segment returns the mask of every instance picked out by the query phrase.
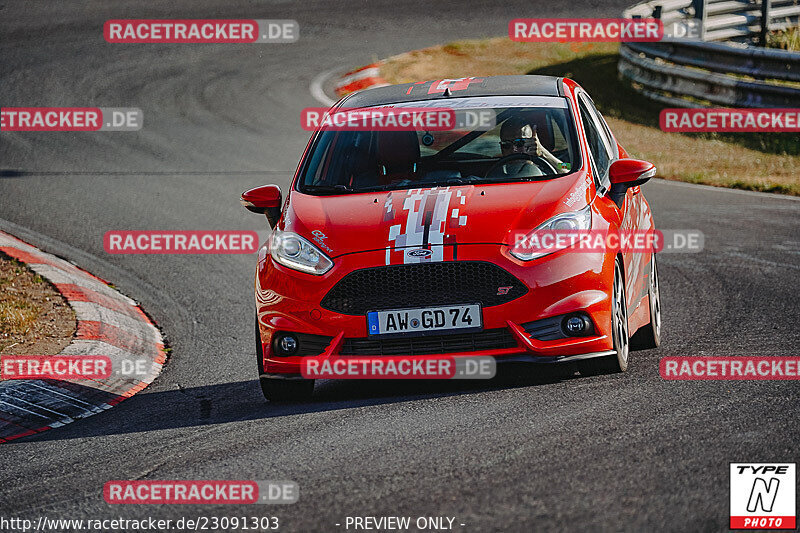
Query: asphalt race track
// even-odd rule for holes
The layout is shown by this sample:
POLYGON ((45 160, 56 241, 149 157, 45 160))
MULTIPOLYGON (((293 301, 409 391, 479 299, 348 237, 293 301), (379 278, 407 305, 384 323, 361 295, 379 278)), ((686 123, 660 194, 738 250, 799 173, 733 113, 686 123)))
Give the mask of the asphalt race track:
POLYGON ((799 355, 800 200, 655 181, 643 187, 662 229, 694 228, 705 232, 706 251, 696 254, 661 254, 660 265, 665 330, 662 349, 635 353, 627 375, 562 379, 511 369, 492 382, 322 382, 311 403, 270 405, 261 397, 255 365, 252 288, 256 259, 246 255, 106 255, 102 235, 110 229, 253 229, 266 234, 266 220, 243 210, 237 199, 242 190, 269 182, 285 189, 309 136, 298 124, 301 108, 319 105, 308 88, 315 77, 331 69, 356 67, 389 55, 456 39, 503 35, 514 17, 616 17, 632 0, 464 2, 439 1, 285 2, 276 1, 62 2, 32 0, 0 3, 0 106, 140 107, 146 124, 139 133, 0 133, 0 228, 87 268, 139 302, 159 325, 173 350, 164 371, 149 388, 109 411, 42 434, 3 445, 0 454, 0 516, 34 518, 172 518, 204 516, 279 516, 282 531, 341 531, 347 516, 451 516, 458 531, 727 531, 729 462, 798 461, 800 393, 796 382, 667 382, 658 376, 659 357, 670 355, 799 355), (110 45, 103 40, 102 23, 111 18, 287 18, 300 22, 300 42, 280 45, 110 45), (300 485, 300 502, 286 506, 112 506, 103 502, 103 483, 115 479, 292 479, 300 485))

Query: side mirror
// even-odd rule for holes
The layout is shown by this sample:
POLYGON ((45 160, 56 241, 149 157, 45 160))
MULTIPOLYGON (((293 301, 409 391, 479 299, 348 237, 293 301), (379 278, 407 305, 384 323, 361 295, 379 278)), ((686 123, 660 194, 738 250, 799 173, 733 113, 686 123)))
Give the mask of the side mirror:
POLYGON ((613 162, 609 169, 609 175, 612 185, 618 185, 628 188, 640 185, 644 183, 656 174, 656 168, 652 163, 645 161, 633 159, 620 159, 613 162))
POLYGON ((630 188, 638 186, 646 182, 656 174, 656 167, 650 162, 634 159, 626 158, 614 161, 609 168, 609 177, 611 182, 610 197, 620 209, 624 200, 626 191, 630 188))
POLYGON ((241 196, 241 204, 250 211, 256 213, 266 215, 270 226, 274 227, 279 219, 281 213, 282 197, 280 188, 276 185, 264 185, 243 192, 241 196))

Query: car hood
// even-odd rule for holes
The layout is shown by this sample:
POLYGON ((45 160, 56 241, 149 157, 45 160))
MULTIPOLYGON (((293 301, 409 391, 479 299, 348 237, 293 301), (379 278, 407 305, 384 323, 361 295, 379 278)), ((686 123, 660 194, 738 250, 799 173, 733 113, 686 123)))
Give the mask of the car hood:
MULTIPOLYGON (((295 232, 310 239, 332 258, 345 254, 365 251, 406 248, 434 249, 443 245, 514 242, 514 234, 531 230, 558 213, 579 210, 587 205, 591 189, 589 179, 583 171, 546 181, 454 186, 328 196, 314 196, 292 191, 281 229, 295 232)), ((419 252, 419 257, 430 256, 425 252, 419 252)))

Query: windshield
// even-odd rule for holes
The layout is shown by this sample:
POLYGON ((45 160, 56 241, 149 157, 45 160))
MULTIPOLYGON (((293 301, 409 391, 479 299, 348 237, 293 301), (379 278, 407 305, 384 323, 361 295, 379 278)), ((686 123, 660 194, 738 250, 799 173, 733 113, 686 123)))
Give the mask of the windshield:
POLYGON ((491 111, 492 122, 476 129, 461 125, 447 131, 426 131, 421 129, 401 131, 348 131, 324 129, 319 133, 299 178, 297 189, 308 194, 334 194, 466 184, 551 179, 570 173, 580 167, 575 131, 566 98, 533 96, 523 97, 466 98, 397 104, 392 109, 407 107, 418 109, 422 107, 452 108, 461 118, 466 113, 491 111))

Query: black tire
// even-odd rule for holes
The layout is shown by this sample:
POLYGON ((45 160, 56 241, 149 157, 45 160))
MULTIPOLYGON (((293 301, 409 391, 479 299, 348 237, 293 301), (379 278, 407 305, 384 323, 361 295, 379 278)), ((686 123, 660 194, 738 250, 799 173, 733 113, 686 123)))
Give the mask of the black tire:
POLYGON ((312 395, 314 386, 314 380, 304 379, 287 379, 263 377, 264 370, 263 365, 263 353, 257 316, 255 324, 255 339, 257 359, 257 365, 259 372, 259 379, 262 392, 265 398, 272 402, 297 401, 302 401, 310 399, 312 395))
POLYGON ((631 349, 636 350, 640 350, 657 348, 661 343, 661 330, 662 326, 661 311, 660 289, 656 261, 656 255, 654 252, 651 259, 651 267, 649 279, 648 298, 650 310, 650 320, 648 324, 642 327, 635 333, 631 339, 631 349))
POLYGON ((612 333, 613 345, 616 353, 611 355, 581 360, 577 362, 580 373, 585 376, 625 372, 628 367, 629 343, 630 339, 628 330, 627 311, 624 277, 622 268, 619 259, 615 262, 614 279, 612 293, 612 333))

